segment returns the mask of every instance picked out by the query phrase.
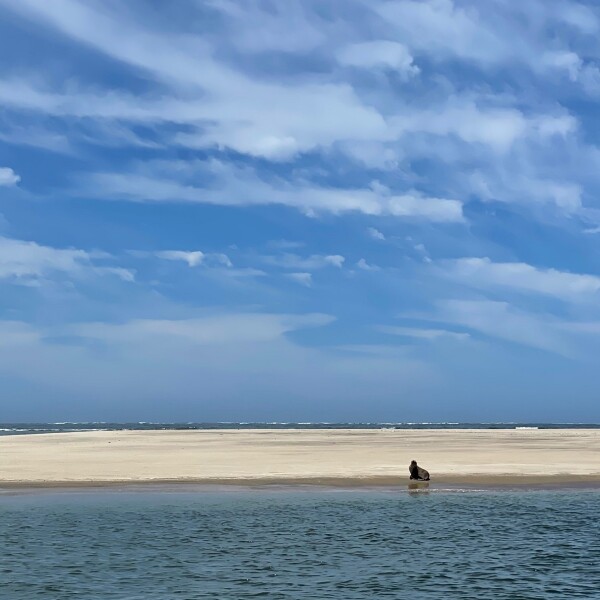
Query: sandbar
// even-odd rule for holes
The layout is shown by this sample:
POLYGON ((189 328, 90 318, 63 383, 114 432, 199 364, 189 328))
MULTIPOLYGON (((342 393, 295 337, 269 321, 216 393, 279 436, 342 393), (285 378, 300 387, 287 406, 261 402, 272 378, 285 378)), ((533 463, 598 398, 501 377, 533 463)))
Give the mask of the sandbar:
POLYGON ((413 458, 430 471, 434 482, 469 485, 600 484, 600 429, 409 430, 379 429, 198 430, 176 431, 103 431, 41 434, 0 437, 0 487, 96 486, 130 484, 175 484, 179 483, 255 485, 278 484, 315 484, 331 486, 391 486, 408 484, 408 464, 413 458))

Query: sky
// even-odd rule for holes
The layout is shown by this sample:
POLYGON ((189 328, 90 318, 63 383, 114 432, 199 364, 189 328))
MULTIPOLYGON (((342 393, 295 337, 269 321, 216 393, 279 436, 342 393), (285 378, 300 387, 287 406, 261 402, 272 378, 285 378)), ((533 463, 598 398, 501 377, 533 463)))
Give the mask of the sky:
POLYGON ((438 0, 185 0, 180 2, 97 0, 0 0, 0 421, 515 421, 600 422, 600 249, 600 5, 586 1, 438 0))

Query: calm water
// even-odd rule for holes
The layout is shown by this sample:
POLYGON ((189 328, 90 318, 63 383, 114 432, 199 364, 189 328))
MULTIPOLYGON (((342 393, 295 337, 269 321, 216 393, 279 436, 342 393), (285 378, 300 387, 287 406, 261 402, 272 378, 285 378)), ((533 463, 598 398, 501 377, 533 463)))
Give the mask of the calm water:
POLYGON ((407 492, 403 491, 311 491, 100 492, 0 495, 0 596, 5 600, 71 598, 137 600, 223 598, 355 599, 359 598, 466 599, 600 598, 600 491, 407 492))

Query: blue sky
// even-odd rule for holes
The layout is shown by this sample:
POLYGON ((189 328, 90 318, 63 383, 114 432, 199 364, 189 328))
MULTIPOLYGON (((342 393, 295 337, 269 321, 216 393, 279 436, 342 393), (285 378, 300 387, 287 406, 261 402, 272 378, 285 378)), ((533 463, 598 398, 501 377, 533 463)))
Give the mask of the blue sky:
POLYGON ((594 2, 405 0, 276 1, 190 0, 179 2, 91 0, 0 0, 0 420, 204 420, 599 421, 600 279, 600 129, 600 8, 594 2))

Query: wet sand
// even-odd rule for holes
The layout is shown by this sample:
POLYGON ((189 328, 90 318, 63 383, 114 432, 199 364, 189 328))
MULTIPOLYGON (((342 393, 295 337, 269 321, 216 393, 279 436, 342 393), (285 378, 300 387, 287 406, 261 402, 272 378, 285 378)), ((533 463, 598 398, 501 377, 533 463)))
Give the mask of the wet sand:
POLYGON ((0 487, 71 487, 134 484, 173 484, 180 483, 254 485, 277 484, 283 485, 312 484, 331 486, 391 486, 408 483, 408 464, 413 458, 430 471, 434 484, 471 485, 519 485, 600 484, 600 429, 517 430, 262 430, 80 432, 0 437, 0 487))

